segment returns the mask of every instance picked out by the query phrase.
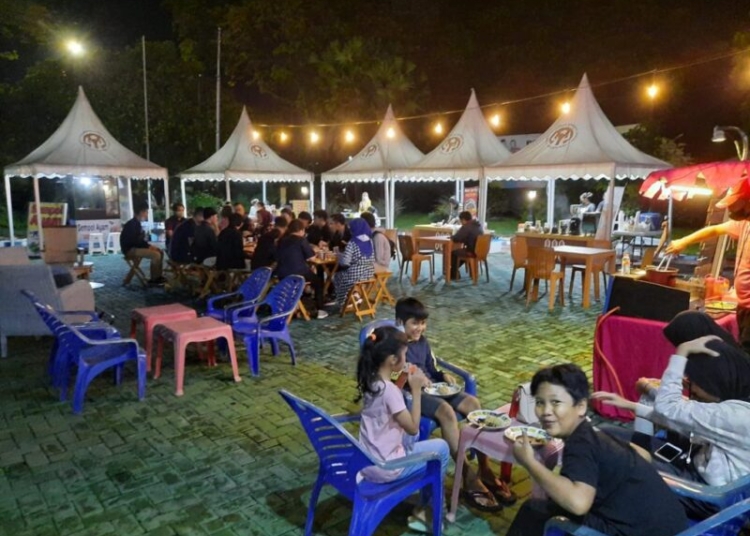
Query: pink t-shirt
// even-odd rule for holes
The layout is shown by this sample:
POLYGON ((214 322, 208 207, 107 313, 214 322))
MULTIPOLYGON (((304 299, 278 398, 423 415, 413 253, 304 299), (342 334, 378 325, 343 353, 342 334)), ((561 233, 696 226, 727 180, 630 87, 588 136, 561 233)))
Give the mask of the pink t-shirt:
MULTIPOLYGON (((403 442, 405 431, 394 419, 395 415, 406 409, 403 393, 391 382, 384 382, 380 380, 374 386, 374 390, 381 389, 377 395, 366 394, 364 398, 364 406, 361 415, 359 438, 362 445, 376 460, 386 461, 406 456, 403 442)), ((403 470, 384 471, 376 467, 363 469, 362 474, 367 480, 374 482, 387 482, 393 480, 399 476, 403 470)))
POLYGON ((731 221, 727 229, 727 234, 738 242, 734 276, 734 286, 738 300, 738 304, 743 308, 750 309, 750 222, 746 221, 731 221))

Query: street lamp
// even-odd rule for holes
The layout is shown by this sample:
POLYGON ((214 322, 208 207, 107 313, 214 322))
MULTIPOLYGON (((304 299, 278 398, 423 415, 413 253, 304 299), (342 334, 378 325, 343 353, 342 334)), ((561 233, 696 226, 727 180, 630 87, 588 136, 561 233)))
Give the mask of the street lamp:
POLYGON ((532 223, 533 225, 534 219, 533 208, 534 202, 537 196, 537 194, 536 190, 531 190, 527 193, 527 197, 529 202, 529 219, 532 223))
POLYGON ((748 138, 745 132, 739 128, 734 126, 715 126, 713 130, 712 141, 715 143, 720 143, 726 141, 726 131, 731 131, 737 134, 740 138, 742 142, 742 147, 736 140, 734 143, 738 154, 739 160, 744 161, 748 160, 748 138))
POLYGON ((81 42, 72 38, 71 40, 66 41, 65 46, 66 50, 72 55, 77 57, 82 56, 85 52, 85 48, 81 42))

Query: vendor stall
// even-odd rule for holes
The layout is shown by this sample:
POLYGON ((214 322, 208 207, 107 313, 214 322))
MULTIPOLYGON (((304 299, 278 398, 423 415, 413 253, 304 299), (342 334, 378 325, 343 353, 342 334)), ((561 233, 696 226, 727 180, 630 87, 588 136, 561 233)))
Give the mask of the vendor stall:
MULTIPOLYGON (((96 228, 105 234, 111 230, 117 230, 121 221, 132 217, 133 206, 131 184, 131 179, 153 179, 168 180, 167 170, 140 157, 125 147, 109 133, 93 110, 83 90, 80 86, 76 101, 62 124, 40 147, 18 162, 4 168, 5 191, 8 210, 11 241, 15 241, 11 197, 11 177, 32 177, 34 182, 34 204, 37 222, 43 222, 38 178, 51 178, 62 179, 67 183, 69 199, 73 199, 73 206, 68 208, 68 216, 76 221, 79 228, 79 240, 84 238, 81 229, 96 228)), ((43 226, 39 226, 39 246, 43 250, 44 240, 43 226)), ((168 187, 164 188, 167 213, 169 209, 168 187)))

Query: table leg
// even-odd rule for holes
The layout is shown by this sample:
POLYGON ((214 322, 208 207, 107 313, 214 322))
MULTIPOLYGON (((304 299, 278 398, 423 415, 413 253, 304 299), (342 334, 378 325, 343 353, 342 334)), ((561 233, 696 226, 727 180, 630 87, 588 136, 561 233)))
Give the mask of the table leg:
POLYGON ((456 467, 449 511, 446 517, 449 522, 455 522, 455 518, 458 504, 459 493, 462 486, 463 473, 466 457, 466 451, 468 450, 467 439, 467 435, 462 433, 460 437, 456 458, 456 467))
MULTIPOLYGON (((158 379, 160 377, 162 361, 163 353, 163 336, 157 336, 157 353, 155 366, 154 379, 158 379)), ((150 356, 147 357, 147 363, 151 362, 150 361, 150 356)), ((147 366, 147 373, 149 369, 147 366)))
POLYGON ((145 344, 147 372, 151 372, 151 360, 153 344, 153 331, 156 325, 147 319, 144 322, 145 340, 145 344))
POLYGON ((591 256, 588 256, 586 259, 585 271, 583 281, 583 296, 582 305, 584 309, 588 309, 590 306, 590 291, 591 275, 593 272, 593 260, 591 256))
POLYGON ((444 275, 446 284, 450 284, 451 280, 452 260, 452 241, 447 241, 443 246, 443 257, 444 275))
POLYGON ((232 367, 233 377, 235 382, 241 382, 241 378, 239 373, 238 366, 234 342, 233 335, 230 328, 228 335, 225 338, 227 343, 229 356, 230 356, 230 362, 232 367))

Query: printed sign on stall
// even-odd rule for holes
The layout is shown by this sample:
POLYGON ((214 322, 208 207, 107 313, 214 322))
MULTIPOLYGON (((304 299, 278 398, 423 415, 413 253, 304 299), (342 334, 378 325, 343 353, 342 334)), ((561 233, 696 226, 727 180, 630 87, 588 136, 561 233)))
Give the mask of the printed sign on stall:
POLYGON ((470 187, 464 189, 464 209, 472 214, 472 216, 476 218, 477 214, 477 210, 479 194, 479 187, 470 187))
MULTIPOLYGON (((67 203, 40 203, 39 207, 41 214, 43 228, 52 227, 60 227, 65 226, 67 219, 67 203)), ((28 246, 30 251, 39 253, 39 228, 37 216, 37 206, 35 202, 29 203, 27 223, 27 232, 28 246)))
POLYGON ((108 219, 102 220, 91 220, 77 221, 76 225, 77 229, 77 239, 79 243, 88 243, 90 233, 102 233, 105 240, 110 232, 119 232, 121 229, 121 224, 120 220, 108 219))

